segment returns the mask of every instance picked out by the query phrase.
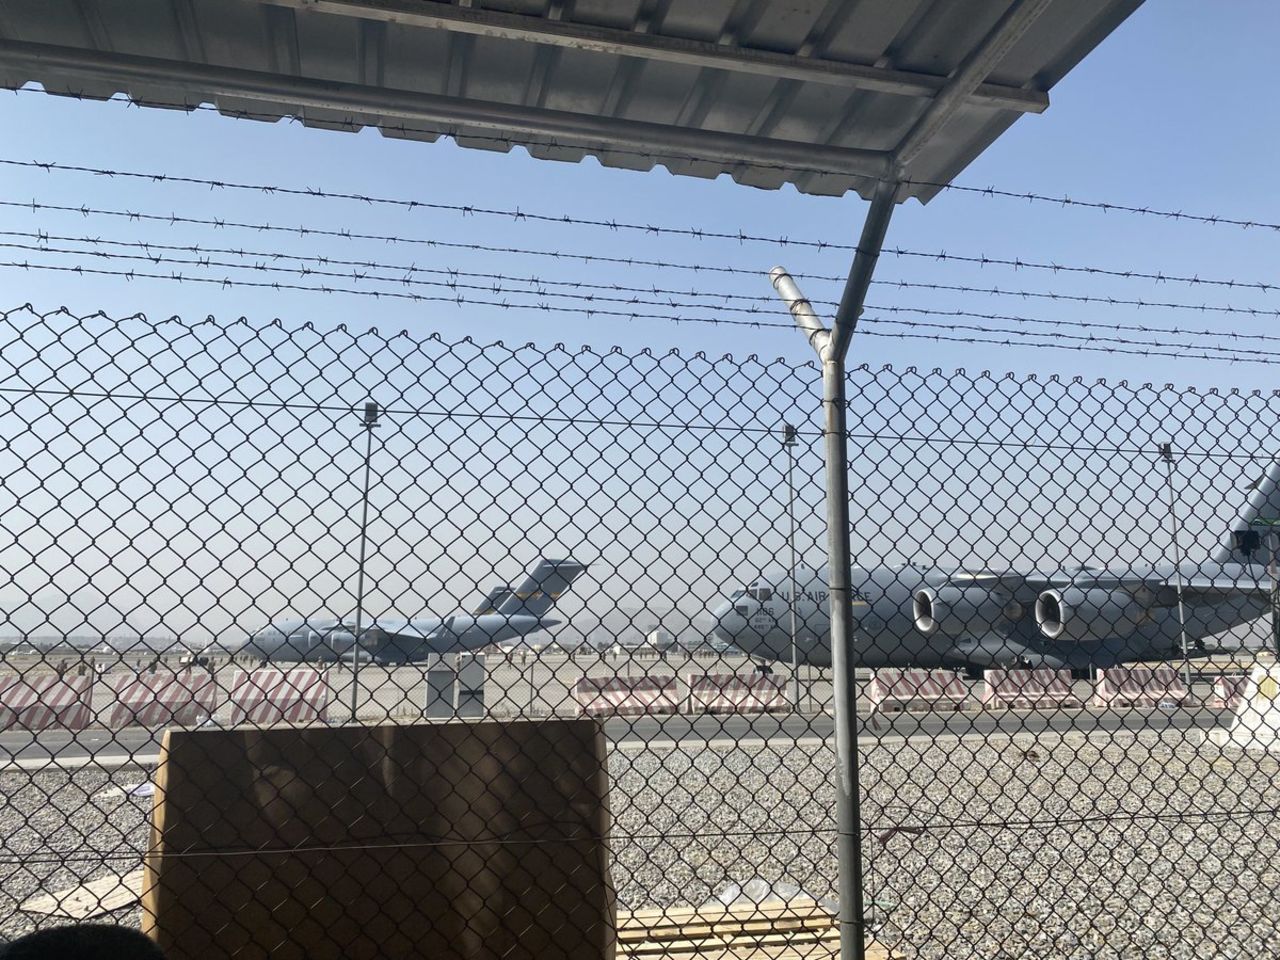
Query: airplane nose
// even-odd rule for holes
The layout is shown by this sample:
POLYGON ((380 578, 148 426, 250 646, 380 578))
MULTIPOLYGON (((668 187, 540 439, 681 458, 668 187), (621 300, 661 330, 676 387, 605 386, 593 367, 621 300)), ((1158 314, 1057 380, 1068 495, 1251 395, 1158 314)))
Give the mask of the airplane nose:
POLYGON ((713 609, 712 614, 714 632, 721 640, 732 642, 740 631, 741 619, 734 609, 733 601, 726 600, 713 609))

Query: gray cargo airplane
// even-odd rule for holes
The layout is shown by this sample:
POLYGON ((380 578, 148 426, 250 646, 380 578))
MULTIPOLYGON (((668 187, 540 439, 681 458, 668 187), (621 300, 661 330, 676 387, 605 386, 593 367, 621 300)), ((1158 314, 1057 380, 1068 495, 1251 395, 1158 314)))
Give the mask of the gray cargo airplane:
POLYGON ((231 652, 259 657, 272 662, 349 662, 353 660, 391 664, 413 662, 434 655, 477 649, 550 628, 561 622, 547 617, 553 606, 587 567, 574 561, 542 559, 515 590, 508 586, 495 587, 473 612, 443 618, 431 617, 406 620, 383 618, 362 626, 358 642, 354 618, 312 618, 276 622, 252 635, 242 647, 231 652))
MULTIPOLYGON (((1204 639, 1268 614, 1272 582, 1263 535, 1254 522, 1280 518, 1280 461, 1273 461, 1262 479, 1254 484, 1245 510, 1215 554, 1203 562, 1106 569, 1077 565, 1050 571, 997 571, 980 568, 944 569, 913 565, 853 569, 853 614, 857 666, 967 669, 972 674, 989 667, 1030 666, 1080 670, 1132 662, 1181 658, 1184 638, 1190 656, 1207 655, 1204 639)), ((792 662, 789 573, 763 577, 734 593, 713 611, 717 635, 757 659, 792 662)), ((796 654, 801 665, 830 666, 831 656, 827 580, 825 570, 796 570, 796 654)))

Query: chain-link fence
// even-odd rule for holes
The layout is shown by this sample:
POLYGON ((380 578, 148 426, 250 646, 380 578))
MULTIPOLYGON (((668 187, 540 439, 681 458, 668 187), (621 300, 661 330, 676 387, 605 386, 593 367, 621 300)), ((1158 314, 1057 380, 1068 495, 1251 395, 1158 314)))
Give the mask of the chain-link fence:
MULTIPOLYGON (((819 399, 814 365, 657 351, 631 354, 324 328, 36 313, 27 307, 0 320, 3 669, 0 901, 7 935, 96 915, 145 925, 178 957, 212 946, 246 956, 574 953, 689 956, 713 950, 823 957, 835 950, 834 760, 819 399)), ((849 382, 863 884, 874 953, 929 957, 1265 956, 1277 952, 1277 769, 1271 524, 1280 514, 1278 396, 859 367, 849 382)))

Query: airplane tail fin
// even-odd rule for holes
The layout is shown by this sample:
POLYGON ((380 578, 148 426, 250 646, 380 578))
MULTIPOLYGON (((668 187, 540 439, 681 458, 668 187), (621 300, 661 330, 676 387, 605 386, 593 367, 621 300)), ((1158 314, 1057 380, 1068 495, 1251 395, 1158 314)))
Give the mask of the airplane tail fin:
POLYGON ((502 604, 513 592, 509 585, 501 585, 491 589, 484 601, 473 611, 473 616, 479 616, 498 613, 502 604))
POLYGON ((1269 531, 1274 527, 1276 534, 1280 536, 1280 459, 1274 459, 1268 465, 1265 472, 1251 487, 1248 501, 1243 513, 1234 523, 1224 543, 1220 545, 1213 558, 1214 563, 1264 563, 1269 559, 1267 544, 1269 531))
POLYGON ((496 612, 507 616, 520 615, 544 617, 575 580, 587 570, 586 565, 570 560, 553 560, 541 559, 517 589, 500 602, 496 612))

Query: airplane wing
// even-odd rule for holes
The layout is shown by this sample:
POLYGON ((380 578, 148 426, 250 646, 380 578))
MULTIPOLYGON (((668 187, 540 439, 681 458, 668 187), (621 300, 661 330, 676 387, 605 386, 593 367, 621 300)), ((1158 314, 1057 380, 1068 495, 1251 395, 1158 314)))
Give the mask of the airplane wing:
MULTIPOLYGON (((1271 594, 1272 584, 1269 577, 1264 574, 1256 578, 1195 576, 1184 578, 1182 586, 1185 594, 1207 597, 1220 597, 1237 596, 1243 594, 1253 596, 1271 594)), ((1166 586, 1176 588, 1176 581, 1169 577, 1166 586)))
POLYGON ((1167 578, 1161 575, 1145 577, 1119 575, 1101 570, 1070 571, 1062 570, 1049 572, 1039 571, 1006 571, 970 570, 953 573, 948 578, 948 585, 959 588, 980 587, 1017 594, 1026 592, 1037 593, 1047 589, 1073 586, 1091 588, 1136 588, 1144 586, 1154 589, 1164 585, 1167 578))
MULTIPOLYGON (((1176 602, 1178 579, 1173 573, 1154 571, 1144 577, 1128 572, 1085 569, 1047 572, 1037 571, 987 571, 981 570, 959 571, 948 576, 948 584, 955 587, 985 587, 990 590, 1008 593, 1016 597, 1037 595, 1045 590, 1058 588, 1147 590, 1156 595, 1157 606, 1176 602)), ((1202 598, 1207 600, 1245 595, 1270 595, 1272 583, 1265 569, 1242 568, 1239 575, 1184 574, 1181 583, 1184 599, 1202 598)))

